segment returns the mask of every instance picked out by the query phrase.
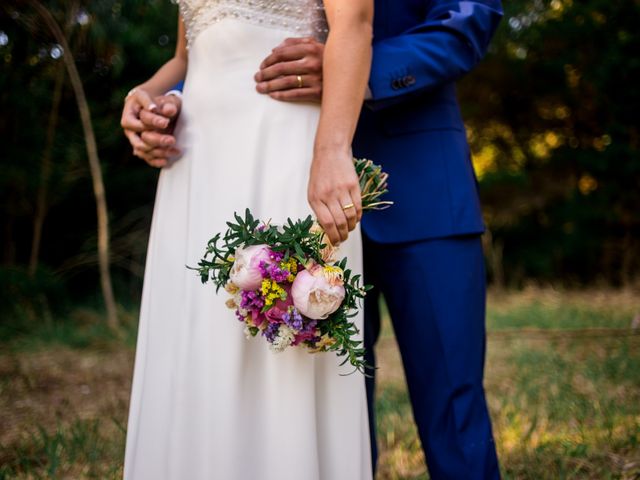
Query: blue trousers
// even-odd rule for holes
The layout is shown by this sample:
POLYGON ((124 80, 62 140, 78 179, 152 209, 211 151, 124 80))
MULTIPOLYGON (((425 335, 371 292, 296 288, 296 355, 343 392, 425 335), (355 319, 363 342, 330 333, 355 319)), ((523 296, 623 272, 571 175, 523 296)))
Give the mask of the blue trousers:
MULTIPOLYGON (((379 294, 383 295, 388 306, 403 363, 415 420, 430 474, 432 479, 500 479, 499 468, 483 386, 483 375, 485 351, 485 310, 486 288, 485 270, 481 241, 478 235, 427 240, 402 244, 379 244, 364 235, 364 282, 375 286, 368 294, 365 306, 365 342, 369 364, 375 365, 374 345, 380 333, 379 294)), ((368 378, 367 385, 374 471, 377 461, 377 446, 375 438, 374 378, 368 378)))

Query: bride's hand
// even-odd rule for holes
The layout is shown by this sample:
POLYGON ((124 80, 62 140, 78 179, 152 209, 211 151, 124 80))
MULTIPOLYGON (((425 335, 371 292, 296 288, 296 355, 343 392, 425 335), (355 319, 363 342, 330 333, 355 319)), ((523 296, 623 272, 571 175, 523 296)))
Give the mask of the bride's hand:
POLYGON ((175 140, 172 135, 172 128, 173 122, 180 112, 180 99, 173 96, 160 96, 153 98, 143 87, 135 87, 126 97, 121 119, 121 126, 133 149, 133 154, 142 159, 152 166, 160 168, 166 166, 168 162, 168 157, 179 152, 175 147, 175 140))
POLYGON ((327 235, 330 242, 334 245, 346 240, 349 232, 355 228, 362 215, 361 194, 358 178, 354 168, 352 152, 350 148, 316 148, 312 162, 308 190, 308 199, 319 223, 327 235))

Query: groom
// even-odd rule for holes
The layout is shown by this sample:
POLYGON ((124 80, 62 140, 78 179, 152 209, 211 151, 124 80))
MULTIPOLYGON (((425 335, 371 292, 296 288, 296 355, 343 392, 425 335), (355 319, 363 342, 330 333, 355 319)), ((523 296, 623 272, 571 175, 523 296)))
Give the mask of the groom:
MULTIPOLYGON (((378 298, 381 293, 386 300, 402 357, 415 419, 432 479, 497 479, 500 475, 483 386, 485 346, 485 271, 480 237, 483 227, 476 182, 453 83, 476 65, 483 56, 503 12, 499 0, 456 1, 442 0, 375 0, 373 59, 368 98, 363 109, 353 147, 355 156, 374 159, 390 176, 388 200, 395 201, 392 209, 367 213, 362 220, 366 283, 376 286, 366 299, 365 341, 371 364, 376 364, 372 349, 380 333, 378 298)), ((257 91, 283 101, 319 101, 322 89, 322 45, 311 39, 289 39, 279 46, 264 61, 255 77, 257 91)), ((147 126, 141 129, 137 113, 124 111, 122 124, 138 155, 154 166, 162 166, 171 155, 175 140, 161 117, 143 112, 141 118, 147 126)), ((179 113, 179 97, 156 98, 157 112, 171 118, 179 113)), ((374 379, 367 380, 374 466, 377 459, 374 414, 374 379)))

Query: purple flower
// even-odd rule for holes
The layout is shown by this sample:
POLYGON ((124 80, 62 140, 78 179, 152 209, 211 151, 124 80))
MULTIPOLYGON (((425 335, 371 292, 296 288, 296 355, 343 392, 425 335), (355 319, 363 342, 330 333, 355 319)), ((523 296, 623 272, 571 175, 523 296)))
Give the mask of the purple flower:
POLYGON ((277 263, 281 262, 284 258, 284 252, 278 251, 271 251, 270 255, 270 259, 274 262, 278 262, 277 263))
POLYGON ((264 300, 257 291, 241 291, 241 308, 252 311, 260 311, 264 306, 264 300))
POLYGON ((297 331, 302 331, 304 324, 303 319, 295 307, 290 307, 287 312, 283 314, 282 319, 288 326, 297 331))
POLYGON ((271 343, 273 343, 278 334, 279 328, 279 324, 275 323, 268 323, 267 328, 263 330, 262 335, 271 343))

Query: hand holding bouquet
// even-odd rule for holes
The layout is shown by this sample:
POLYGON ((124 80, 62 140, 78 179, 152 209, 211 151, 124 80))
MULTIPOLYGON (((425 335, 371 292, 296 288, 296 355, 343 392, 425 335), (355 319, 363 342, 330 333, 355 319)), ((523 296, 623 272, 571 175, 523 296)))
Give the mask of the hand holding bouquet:
MULTIPOLYGON (((328 244, 323 231, 311 216, 295 221, 288 219, 285 225, 276 226, 256 220, 247 208, 244 218, 236 214, 235 221, 227 222, 229 228, 224 235, 219 233, 210 240, 204 257, 199 263, 197 268, 203 283, 213 280, 217 290, 224 288, 232 297, 226 302, 244 325, 247 337, 263 336, 274 351, 279 352, 291 346, 303 346, 312 352, 334 351, 363 373, 365 368, 363 342, 354 338, 359 333, 351 318, 357 314, 358 304, 369 288, 360 284, 360 275, 352 275, 345 258, 336 263, 333 259, 335 248, 328 244)), ((354 160, 361 187, 363 210, 384 208, 391 203, 379 200, 386 190, 387 175, 369 160, 354 160)))

